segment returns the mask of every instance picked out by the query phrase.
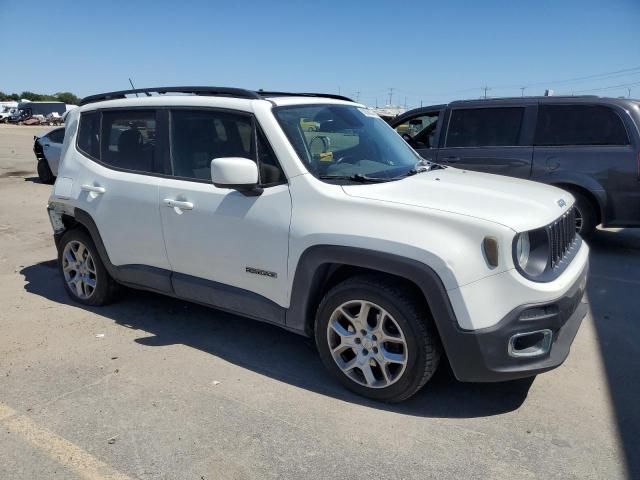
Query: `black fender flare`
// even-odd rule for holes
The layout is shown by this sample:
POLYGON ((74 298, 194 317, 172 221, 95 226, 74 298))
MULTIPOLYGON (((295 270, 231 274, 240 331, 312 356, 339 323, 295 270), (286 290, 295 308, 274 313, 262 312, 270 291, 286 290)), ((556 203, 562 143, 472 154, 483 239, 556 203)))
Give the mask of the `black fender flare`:
POLYGON ((315 307, 325 292, 321 289, 333 265, 364 268, 401 277, 413 282, 420 290, 426 299, 441 337, 447 336, 447 332, 458 329, 457 321, 445 287, 439 275, 428 265, 412 259, 384 252, 354 247, 327 245, 318 245, 309 248, 300 256, 293 281, 289 308, 286 314, 286 324, 290 328, 311 337, 315 320, 315 307))

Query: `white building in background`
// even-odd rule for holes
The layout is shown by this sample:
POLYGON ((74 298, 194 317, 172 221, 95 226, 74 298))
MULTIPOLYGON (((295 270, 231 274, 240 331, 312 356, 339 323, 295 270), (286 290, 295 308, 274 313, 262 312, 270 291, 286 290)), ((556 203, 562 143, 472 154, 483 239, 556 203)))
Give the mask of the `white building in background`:
POLYGON ((371 107, 369 108, 381 117, 387 119, 392 118, 405 112, 407 109, 401 106, 395 105, 386 105, 386 106, 378 108, 371 107))

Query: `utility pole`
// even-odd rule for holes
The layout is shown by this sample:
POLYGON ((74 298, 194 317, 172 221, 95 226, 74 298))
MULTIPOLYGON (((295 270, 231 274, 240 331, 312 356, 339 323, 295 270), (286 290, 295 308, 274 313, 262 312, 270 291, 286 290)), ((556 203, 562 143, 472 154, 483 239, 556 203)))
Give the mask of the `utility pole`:
POLYGON ((482 98, 487 99, 487 91, 490 90, 491 90, 488 86, 484 86, 483 88, 484 92, 484 97, 482 98))
POLYGON ((389 88, 389 104, 391 107, 392 103, 392 98, 393 92, 393 88, 391 88, 393 87, 389 88))
POLYGON ((631 88, 628 88, 628 97, 626 98, 631 98, 631 88))
POLYGON ((338 95, 341 95, 341 88, 342 87, 338 86, 338 95))
POLYGON ((407 109, 407 98, 405 95, 404 108, 407 109))
POLYGON ((522 94, 521 96, 524 97, 524 92, 526 88, 527 87, 520 87, 522 94))
POLYGON ((360 91, 356 91, 358 92, 355 92, 356 102, 360 101, 359 100, 360 91))
POLYGON ((423 102, 421 99, 420 104, 421 109, 423 106, 423 102))
POLYGON ((378 106, 378 99, 376 96, 375 101, 375 107, 377 110, 378 106))

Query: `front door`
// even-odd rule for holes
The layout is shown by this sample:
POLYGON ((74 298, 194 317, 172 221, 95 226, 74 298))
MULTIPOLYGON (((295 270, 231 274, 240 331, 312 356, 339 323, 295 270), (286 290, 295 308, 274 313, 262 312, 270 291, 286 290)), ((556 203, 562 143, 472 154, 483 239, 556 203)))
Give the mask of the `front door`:
POLYGON ((439 149, 437 159, 439 163, 459 168, 528 179, 531 171, 533 148, 528 137, 529 132, 525 130, 525 107, 507 106, 509 107, 455 108, 451 110, 443 147, 439 149))
POLYGON ((286 305, 287 268, 291 199, 286 179, 264 137, 255 126, 255 120, 249 114, 212 110, 174 110, 170 112, 171 164, 171 178, 164 178, 160 186, 160 208, 166 249, 173 273, 172 281, 176 294, 185 298, 268 320, 284 321, 277 309, 286 305), (240 157, 258 160, 263 194, 250 197, 233 189, 215 187, 210 180, 210 160, 220 157, 240 157))

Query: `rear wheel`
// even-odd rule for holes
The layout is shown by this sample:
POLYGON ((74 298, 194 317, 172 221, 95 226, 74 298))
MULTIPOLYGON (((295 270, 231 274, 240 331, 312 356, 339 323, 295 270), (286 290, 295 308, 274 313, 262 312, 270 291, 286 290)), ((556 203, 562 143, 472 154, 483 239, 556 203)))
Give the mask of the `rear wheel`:
POLYGON ((54 184, 54 177, 52 172, 46 160, 39 160, 37 166, 37 171, 39 178, 42 183, 49 184, 54 184))
POLYGON ((575 204, 576 220, 576 231, 582 237, 586 237, 594 231, 597 224, 597 213, 591 201, 582 194, 574 191, 570 191, 576 200, 575 204))
POLYGON ((322 361, 331 373, 348 388, 361 395, 377 400, 389 402, 399 402, 415 394, 433 375, 439 363, 441 349, 439 339, 423 303, 405 289, 377 276, 361 276, 346 280, 329 291, 320 304, 316 318, 315 339, 322 361))
POLYGON ((87 233, 80 229, 73 229, 66 232, 60 239, 58 260, 59 266, 64 282, 65 289, 70 297, 77 302, 87 305, 99 306, 110 303, 113 299, 116 291, 117 285, 108 273, 101 259, 93 242, 87 233))

